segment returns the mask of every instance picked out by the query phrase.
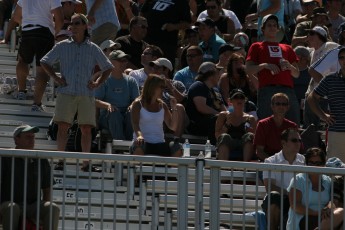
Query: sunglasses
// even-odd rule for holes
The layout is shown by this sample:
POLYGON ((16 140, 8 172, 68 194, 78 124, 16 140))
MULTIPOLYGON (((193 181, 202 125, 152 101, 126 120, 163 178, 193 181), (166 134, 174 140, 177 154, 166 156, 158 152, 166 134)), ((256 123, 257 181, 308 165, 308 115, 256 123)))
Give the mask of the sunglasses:
POLYGON ((149 27, 145 25, 136 25, 142 29, 147 29, 149 27))
POLYGON ((294 143, 301 143, 302 141, 302 139, 297 138, 294 138, 287 140, 294 143))
POLYGON ((71 22, 70 25, 77 26, 81 25, 83 23, 81 21, 77 21, 75 22, 71 22))
POLYGON ((197 54, 190 54, 188 55, 187 53, 186 57, 189 58, 193 58, 201 55, 197 54))
POLYGON ((306 7, 309 6, 314 6, 318 4, 315 2, 309 2, 307 3, 303 3, 302 5, 306 7))
POLYGON ((339 61, 340 60, 344 60, 345 58, 345 56, 338 56, 339 61))
POLYGON ((312 166, 320 166, 324 165, 324 162, 318 161, 310 161, 306 164, 312 166))
POLYGON ((213 9, 213 10, 217 8, 217 6, 206 6, 206 9, 213 9))
POLYGON ((278 106, 288 106, 288 103, 284 102, 276 102, 274 103, 273 104, 273 105, 278 106))

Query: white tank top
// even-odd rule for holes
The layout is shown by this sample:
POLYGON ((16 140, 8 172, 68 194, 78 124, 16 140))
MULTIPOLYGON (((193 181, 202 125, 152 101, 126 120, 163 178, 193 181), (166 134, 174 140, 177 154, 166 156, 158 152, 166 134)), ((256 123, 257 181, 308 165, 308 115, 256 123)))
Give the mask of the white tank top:
MULTIPOLYGON (((164 135, 163 127, 164 117, 164 110, 163 106, 158 112, 150 112, 147 110, 141 105, 139 126, 142 134, 144 138, 145 142, 152 143, 160 143, 165 142, 164 135)), ((136 139, 136 135, 134 133, 134 139, 136 139)))

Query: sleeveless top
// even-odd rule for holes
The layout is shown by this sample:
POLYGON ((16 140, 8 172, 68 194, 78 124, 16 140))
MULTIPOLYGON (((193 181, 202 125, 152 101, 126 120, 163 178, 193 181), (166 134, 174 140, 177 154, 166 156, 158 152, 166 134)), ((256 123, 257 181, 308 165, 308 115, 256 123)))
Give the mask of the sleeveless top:
POLYGON ((222 34, 226 34, 228 33, 227 30, 228 29, 227 22, 227 17, 223 15, 221 15, 219 19, 216 21, 215 22, 216 25, 218 29, 222 34))
MULTIPOLYGON (((164 109, 162 105, 161 108, 158 112, 151 112, 145 109, 140 102, 141 106, 140 113, 140 117, 139 126, 143 136, 146 142, 155 144, 156 143, 160 143, 165 142, 164 135, 163 127, 164 117, 164 109)), ((134 139, 136 139, 136 135, 134 133, 134 139)))
POLYGON ((249 117, 247 117, 247 118, 244 122, 237 126, 233 126, 235 125, 225 123, 224 125, 227 129, 228 130, 227 133, 228 134, 233 138, 236 139, 241 139, 244 134, 246 134, 246 123, 249 122, 249 117))

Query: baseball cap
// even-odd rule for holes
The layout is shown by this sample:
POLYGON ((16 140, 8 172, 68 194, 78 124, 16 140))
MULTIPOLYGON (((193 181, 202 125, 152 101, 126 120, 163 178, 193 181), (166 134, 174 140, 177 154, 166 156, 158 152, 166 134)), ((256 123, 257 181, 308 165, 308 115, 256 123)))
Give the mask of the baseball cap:
POLYGON ((75 4, 82 4, 82 2, 78 0, 61 0, 61 4, 63 2, 71 2, 75 4))
POLYGON ((17 137, 19 134, 29 132, 35 133, 39 132, 39 128, 35 126, 26 125, 23 125, 16 127, 13 133, 13 137, 17 137))
POLYGON ((163 66, 167 68, 171 71, 173 70, 173 68, 172 64, 168 59, 164 58, 159 58, 154 61, 151 61, 149 64, 151 67, 155 65, 159 66, 163 66))
POLYGON ((345 168, 345 164, 338 158, 336 157, 332 157, 328 159, 326 163, 326 167, 342 168, 345 168))
POLYGON ((195 24, 196 26, 200 26, 200 24, 202 24, 206 25, 210 27, 215 27, 216 25, 214 21, 210 18, 206 17, 207 18, 203 18, 198 20, 197 21, 195 24))
POLYGON ((269 14, 265 16, 264 16, 262 20, 262 26, 263 28, 267 20, 272 19, 274 19, 277 23, 278 25, 278 21, 279 21, 277 16, 273 14, 269 14))
POLYGON ((100 46, 101 49, 103 50, 107 48, 112 48, 117 49, 121 48, 121 44, 119 43, 117 43, 111 40, 106 40, 102 42, 100 46))
POLYGON ((218 70, 223 69, 223 67, 217 66, 213 63, 211 62, 205 62, 201 64, 198 70, 198 73, 203 74, 204 74, 211 71, 216 71, 218 68, 218 70))
POLYGON ((324 7, 317 7, 313 9, 313 14, 312 12, 311 18, 316 16, 319 15, 323 15, 328 17, 327 11, 326 11, 324 7))
POLYGON ((117 60, 123 58, 128 58, 126 59, 130 58, 130 55, 127 54, 120 50, 114 50, 116 51, 112 51, 109 55, 109 59, 112 60, 117 60))
POLYGON ((240 89, 235 89, 231 90, 229 97, 230 95, 230 99, 233 99, 237 97, 246 98, 245 93, 240 89))
POLYGON ((190 27, 186 29, 185 28, 185 33, 189 33, 187 34, 192 33, 198 33, 198 27, 196 26, 192 26, 190 27))
POLYGON ((317 33, 323 37, 327 40, 327 37, 328 33, 323 27, 319 26, 316 26, 314 27, 308 31, 313 31, 317 33))
POLYGON ((218 52, 219 54, 220 55, 227 51, 237 51, 241 49, 241 47, 234 46, 233 44, 224 44, 222 45, 221 45, 218 52))

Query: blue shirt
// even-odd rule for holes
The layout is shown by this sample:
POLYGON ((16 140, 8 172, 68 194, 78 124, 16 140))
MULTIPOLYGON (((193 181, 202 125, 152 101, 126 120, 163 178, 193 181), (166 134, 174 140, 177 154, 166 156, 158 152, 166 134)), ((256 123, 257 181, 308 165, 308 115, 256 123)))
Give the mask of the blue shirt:
POLYGON ((190 87, 195 81, 195 77, 197 76, 197 72, 193 72, 189 67, 190 66, 188 66, 184 68, 175 73, 173 80, 179 81, 183 83, 187 91, 188 91, 190 87))
MULTIPOLYGON (((103 0, 101 4, 97 10, 95 11, 95 15, 94 15, 96 20, 92 27, 93 30, 106 23, 109 22, 117 26, 118 29, 120 29, 120 24, 115 7, 115 1, 111 0, 103 0)), ((97 0, 86 0, 87 11, 88 13, 95 2, 97 0)))
POLYGON ((66 79, 67 86, 57 88, 57 93, 78 96, 94 96, 94 90, 87 87, 88 83, 92 78, 94 67, 98 64, 101 70, 103 71, 114 68, 109 60, 98 46, 87 39, 83 43, 78 43, 73 40, 73 38, 70 38, 57 43, 40 61, 51 66, 56 62, 60 62, 61 76, 66 79))
POLYGON ((223 39, 216 34, 215 34, 211 36, 207 42, 207 43, 203 41, 199 43, 199 45, 203 51, 203 61, 208 61, 216 63, 219 59, 219 50, 220 46, 226 43, 223 39))
POLYGON ((127 109, 130 104, 139 96, 139 88, 135 79, 127 75, 126 75, 121 79, 115 79, 114 77, 110 76, 102 86, 96 90, 95 95, 96 98, 109 103, 115 106, 122 111, 127 109))
POLYGON ((335 118, 335 123, 329 127, 329 131, 340 132, 345 132, 345 78, 340 76, 342 74, 335 73, 330 75, 329 75, 322 79, 319 84, 314 90, 317 94, 323 97, 327 96, 330 110, 330 114, 335 118))

